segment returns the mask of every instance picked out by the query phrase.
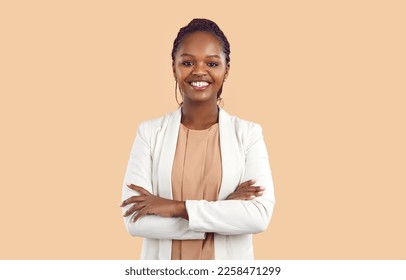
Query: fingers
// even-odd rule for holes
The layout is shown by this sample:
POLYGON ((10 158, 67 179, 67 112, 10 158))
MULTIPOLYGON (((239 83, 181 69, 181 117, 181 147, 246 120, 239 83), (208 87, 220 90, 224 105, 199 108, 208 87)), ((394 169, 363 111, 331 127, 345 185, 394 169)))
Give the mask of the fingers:
POLYGON ((256 192, 254 193, 261 192, 262 192, 266 189, 262 187, 258 187, 256 186, 254 187, 250 186, 243 189, 245 190, 243 191, 248 192, 256 192))
POLYGON ((263 192, 261 191, 257 192, 256 192, 249 194, 245 195, 245 200, 251 200, 257 197, 259 197, 263 195, 263 192))
POLYGON ((130 204, 134 203, 138 203, 146 200, 147 198, 147 196, 133 196, 129 198, 125 200, 124 200, 120 206, 121 207, 123 207, 130 204))
POLYGON ((134 216, 132 219, 132 222, 136 222, 137 220, 146 215, 148 215, 148 211, 146 207, 145 207, 141 210, 135 215, 134 216))
POLYGON ((247 189, 254 190, 258 188, 261 188, 263 191, 264 189, 263 187, 253 186, 256 182, 256 180, 252 179, 247 181, 246 181, 240 184, 237 188, 238 189, 242 188, 247 189))
POLYGON ((135 204, 129 208, 123 215, 123 217, 126 217, 132 214, 136 211, 135 209, 137 205, 138 204, 135 204))
POLYGON ((139 211, 145 207, 146 207, 146 203, 142 202, 140 203, 138 203, 131 206, 123 215, 123 217, 126 217, 132 215, 134 212, 139 211))
POLYGON ((227 197, 227 199, 240 200, 251 200, 257 197, 262 196, 264 191, 265 191, 265 188, 261 186, 253 186, 256 182, 257 181, 252 179, 244 182, 239 185, 234 192, 227 197))
POLYGON ((246 181, 240 184, 237 188, 237 189, 240 188, 246 188, 251 186, 251 185, 255 184, 256 181, 253 179, 246 181))
POLYGON ((263 195, 263 191, 256 191, 252 192, 242 191, 238 191, 234 192, 227 197, 227 200, 251 200, 257 197, 259 197, 263 195))
POLYGON ((141 195, 136 195, 129 198, 125 200, 121 203, 120 207, 122 207, 126 206, 130 204, 134 204, 123 214, 123 217, 127 217, 132 215, 136 212, 137 212, 132 219, 133 222, 137 221, 140 218, 148 214, 147 205, 146 201, 153 196, 150 192, 143 188, 139 186, 132 184, 127 184, 127 187, 139 193, 141 195))
POLYGON ((263 195, 263 192, 245 192, 238 195, 236 199, 245 200, 251 200, 255 198, 263 195))
POLYGON ((148 191, 141 187, 136 185, 131 184, 127 184, 128 187, 136 191, 141 195, 137 196, 133 196, 123 201, 120 207, 123 207, 130 204, 145 201, 146 197, 152 194, 148 192, 148 191))
POLYGON ((252 180, 254 179, 250 180, 249 180, 242 183, 237 187, 236 191, 241 190, 252 192, 257 192, 264 191, 265 189, 264 187, 258 186, 251 186, 256 183, 256 180, 252 180))
POLYGON ((136 191, 142 195, 150 195, 152 194, 143 188, 139 186, 132 184, 127 184, 127 187, 136 191))

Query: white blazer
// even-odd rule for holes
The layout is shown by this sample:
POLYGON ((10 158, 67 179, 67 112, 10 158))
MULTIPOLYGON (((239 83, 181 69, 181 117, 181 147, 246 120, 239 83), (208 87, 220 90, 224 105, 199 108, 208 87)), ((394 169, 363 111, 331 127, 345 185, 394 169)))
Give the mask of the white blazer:
MULTIPOLYGON (((130 221, 133 215, 124 218, 124 222, 129 233, 133 236, 144 237, 141 259, 171 259, 172 239, 182 240, 193 239, 205 239, 205 232, 214 232, 215 259, 253 259, 252 234, 266 230, 270 220, 275 202, 273 185, 266 147, 263 139, 261 126, 228 114, 220 108, 219 115, 219 127, 222 168, 222 181, 218 201, 210 202, 203 200, 187 200, 186 204, 189 220, 181 218, 167 218, 153 215, 145 216, 134 223, 130 221), (250 179, 256 179, 256 186, 262 186, 266 188, 263 195, 252 200, 247 201, 239 200, 224 200, 228 195, 233 192, 239 184, 250 179)), ((123 184, 122 195, 123 200, 135 195, 140 195, 135 191, 129 189, 125 184, 133 184, 141 186, 154 194, 164 198, 172 199, 171 174, 181 117, 181 108, 176 111, 165 115, 159 118, 141 123, 132 148, 123 184)), ((122 209, 123 213, 132 205, 128 205, 122 209)))

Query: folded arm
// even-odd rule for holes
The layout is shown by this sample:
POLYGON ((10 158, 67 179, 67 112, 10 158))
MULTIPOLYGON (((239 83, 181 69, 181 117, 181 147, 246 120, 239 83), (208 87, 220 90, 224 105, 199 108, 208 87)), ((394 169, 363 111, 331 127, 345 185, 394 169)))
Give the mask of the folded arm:
POLYGON ((262 134, 262 130, 260 126, 252 123, 245 144, 245 172, 243 181, 254 179, 256 180, 255 186, 259 186, 264 187, 263 195, 250 200, 227 200, 211 202, 203 200, 191 200, 186 201, 186 206, 189 218, 189 229, 197 231, 212 232, 225 235, 232 235, 256 233, 266 230, 272 215, 273 209, 275 203, 273 183, 269 163, 268 155, 262 134))
MULTIPOLYGON (((128 184, 134 184, 142 187, 149 192, 153 194, 152 185, 152 159, 150 145, 149 141, 151 132, 148 123, 142 123, 139 128, 130 155, 122 189, 122 202, 134 196, 139 196, 140 193, 126 186, 128 184)), ((188 221, 180 217, 165 217, 153 215, 148 215, 143 217, 135 222, 131 221, 138 212, 134 212, 133 214, 123 217, 124 223, 128 232, 133 236, 137 236, 149 238, 162 239, 177 239, 181 240, 194 239, 205 239, 205 232, 196 231, 188 229, 188 221)), ((132 204, 122 207, 122 213, 125 214, 132 204)))

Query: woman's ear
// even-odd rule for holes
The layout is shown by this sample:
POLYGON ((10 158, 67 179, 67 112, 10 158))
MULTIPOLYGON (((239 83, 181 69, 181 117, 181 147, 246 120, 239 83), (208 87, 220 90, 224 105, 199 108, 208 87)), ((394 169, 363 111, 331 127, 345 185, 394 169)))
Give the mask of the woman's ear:
POLYGON ((227 79, 229 73, 230 67, 230 63, 227 63, 226 68, 225 75, 224 76, 224 80, 227 79))
POLYGON ((172 62, 172 67, 174 79, 176 80, 176 74, 174 64, 174 62, 172 62))

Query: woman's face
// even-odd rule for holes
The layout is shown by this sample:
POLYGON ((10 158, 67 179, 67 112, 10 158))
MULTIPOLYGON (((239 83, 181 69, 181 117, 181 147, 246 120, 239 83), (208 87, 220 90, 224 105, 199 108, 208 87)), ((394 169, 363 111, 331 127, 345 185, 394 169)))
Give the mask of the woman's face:
POLYGON ((225 56, 220 41, 212 34, 205 32, 194 32, 183 39, 175 56, 175 60, 173 64, 174 75, 179 85, 180 90, 183 95, 184 104, 200 102, 217 102, 217 94, 228 74, 229 66, 226 62, 225 56))

